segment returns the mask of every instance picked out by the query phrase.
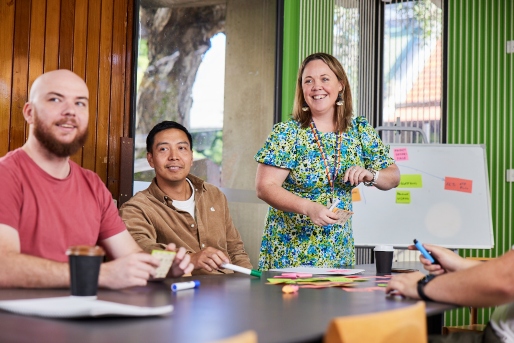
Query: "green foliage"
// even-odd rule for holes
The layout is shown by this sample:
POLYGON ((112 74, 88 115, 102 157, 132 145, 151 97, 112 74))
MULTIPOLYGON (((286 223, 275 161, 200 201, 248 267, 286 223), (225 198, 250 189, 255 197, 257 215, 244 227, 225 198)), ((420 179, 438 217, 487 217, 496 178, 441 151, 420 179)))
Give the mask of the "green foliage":
POLYGON ((423 41, 428 41, 434 34, 436 39, 440 37, 442 32, 442 10, 432 3, 431 0, 418 0, 410 2, 398 4, 398 12, 403 14, 404 17, 413 18, 416 22, 418 30, 415 30, 415 34, 423 41))
POLYGON ((201 150, 195 150, 195 156, 201 157, 205 157, 211 160, 218 165, 221 166, 222 158, 222 151, 223 145, 222 130, 217 131, 214 139, 212 142, 211 146, 205 149, 201 150))

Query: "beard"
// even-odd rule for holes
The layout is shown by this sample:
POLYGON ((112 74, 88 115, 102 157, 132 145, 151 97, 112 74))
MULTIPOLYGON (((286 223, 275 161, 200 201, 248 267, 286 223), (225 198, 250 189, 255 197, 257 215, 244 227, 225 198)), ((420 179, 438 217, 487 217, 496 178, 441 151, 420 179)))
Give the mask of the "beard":
MULTIPOLYGON (((34 134, 37 139, 43 146, 47 150, 58 157, 69 157, 75 153, 83 146, 87 139, 88 133, 88 128, 87 128, 81 132, 79 131, 73 141, 66 143, 60 142, 51 132, 50 128, 42 121, 41 121, 36 112, 34 119, 34 134)), ((58 124, 62 124, 70 120, 63 120, 56 123, 58 124)))

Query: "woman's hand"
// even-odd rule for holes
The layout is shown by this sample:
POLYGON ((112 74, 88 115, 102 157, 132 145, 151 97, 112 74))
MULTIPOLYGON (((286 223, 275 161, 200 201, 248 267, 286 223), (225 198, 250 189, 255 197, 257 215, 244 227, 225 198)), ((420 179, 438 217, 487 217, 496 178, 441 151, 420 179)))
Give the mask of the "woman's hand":
POLYGON ((344 175, 343 180, 345 182, 350 182, 351 185, 353 185, 357 186, 359 183, 364 182, 371 182, 373 179, 373 174, 368 170, 360 166, 354 165, 347 169, 344 175))
POLYGON ((331 211, 327 208, 319 203, 312 202, 307 208, 306 214, 307 214, 313 223, 319 226, 325 226, 331 224, 337 223, 338 218, 337 214, 331 211))

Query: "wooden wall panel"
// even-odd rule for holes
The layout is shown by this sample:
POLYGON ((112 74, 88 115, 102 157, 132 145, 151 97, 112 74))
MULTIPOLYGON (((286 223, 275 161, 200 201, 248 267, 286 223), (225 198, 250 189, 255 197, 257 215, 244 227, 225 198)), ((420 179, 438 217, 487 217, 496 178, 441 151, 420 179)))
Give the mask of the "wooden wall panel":
POLYGON ((10 135, 11 99, 12 92, 13 52, 14 30, 15 6, 13 2, 5 1, 0 1, 0 33, 2 37, 0 40, 0 156, 5 155, 9 150, 10 135))
MULTIPOLYGON (((45 42, 44 72, 58 69, 59 63, 59 50, 60 16, 61 4, 60 0, 47 0, 46 17, 45 42)), ((23 1, 18 0, 17 3, 22 3, 23 1)))
POLYGON ((81 151, 71 158, 84 167, 96 172, 108 186, 115 198, 119 198, 121 147, 122 137, 130 134, 131 123, 129 110, 131 102, 130 88, 132 57, 133 20, 134 0, 31 0, 0 0, 0 126, 0 156, 23 145, 28 131, 22 113, 23 104, 28 100, 28 91, 32 83, 41 73, 61 68, 70 69, 86 80, 90 93, 90 115, 88 140, 81 151))
POLYGON ((89 138, 86 142, 83 148, 83 160, 82 164, 84 168, 96 170, 97 159, 96 150, 97 131, 96 128, 98 117, 98 92, 99 72, 100 32, 101 1, 94 1, 89 3, 88 8, 87 43, 86 77, 85 78, 90 94, 89 103, 90 107, 89 130, 89 138))
POLYGON ((16 5, 15 12, 14 35, 13 58, 13 71, 11 107, 11 122, 10 147, 16 147, 20 146, 25 142, 26 128, 25 121, 22 115, 22 110, 28 95, 28 70, 29 48, 29 26, 24 22, 26 18, 30 18, 30 6, 16 5))
MULTIPOLYGON (((101 11, 100 37, 99 71, 98 108, 96 129, 97 131, 97 142, 96 146, 97 162, 95 169, 100 175, 108 176, 107 168, 109 159, 108 152, 109 121, 110 99, 111 78, 112 38, 113 14, 113 5, 112 1, 103 1, 101 11)), ((107 176, 107 187, 110 182, 107 176)))

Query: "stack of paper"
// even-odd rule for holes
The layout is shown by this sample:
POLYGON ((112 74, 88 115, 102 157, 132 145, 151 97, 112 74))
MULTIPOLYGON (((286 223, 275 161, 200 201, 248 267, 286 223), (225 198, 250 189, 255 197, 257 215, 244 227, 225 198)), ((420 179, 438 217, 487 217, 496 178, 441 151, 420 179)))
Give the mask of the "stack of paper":
POLYGON ((93 297, 77 297, 69 296, 67 297, 61 297, 0 301, 0 309, 18 314, 57 318, 99 317, 100 316, 151 316, 169 314, 173 309, 172 305, 156 307, 143 307, 123 304, 100 300, 93 297))

